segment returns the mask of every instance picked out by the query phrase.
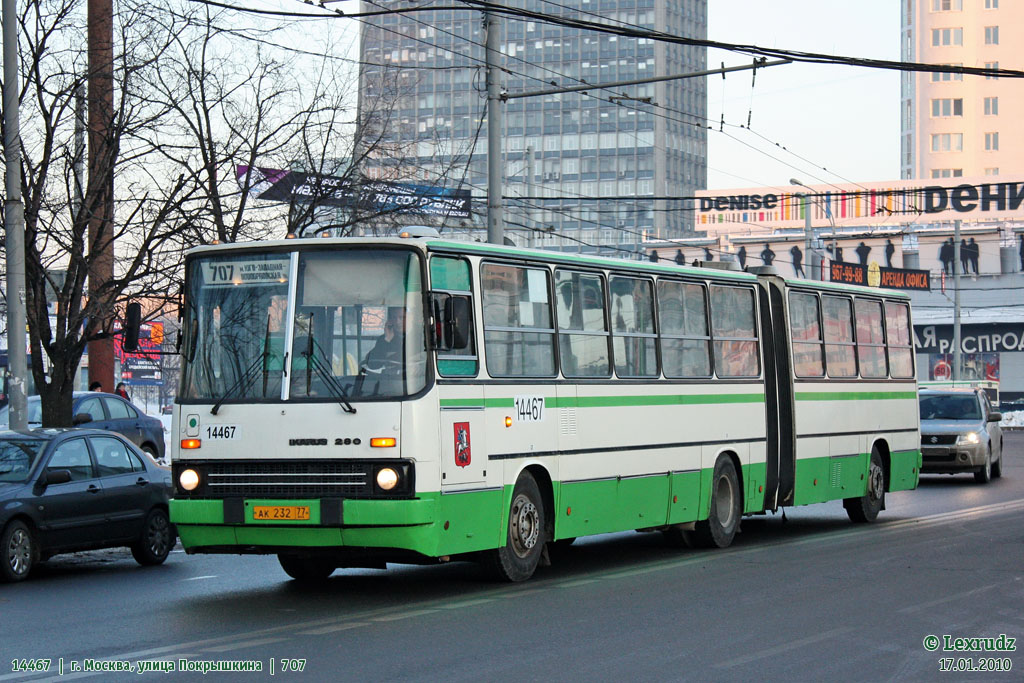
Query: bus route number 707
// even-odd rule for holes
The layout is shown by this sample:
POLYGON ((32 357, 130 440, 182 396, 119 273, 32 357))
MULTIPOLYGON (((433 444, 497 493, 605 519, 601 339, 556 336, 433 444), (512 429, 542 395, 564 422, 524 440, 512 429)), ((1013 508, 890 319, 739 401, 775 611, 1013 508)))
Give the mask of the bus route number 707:
POLYGON ((532 396, 520 395, 514 397, 514 411, 517 422, 538 422, 544 419, 544 396, 532 396))

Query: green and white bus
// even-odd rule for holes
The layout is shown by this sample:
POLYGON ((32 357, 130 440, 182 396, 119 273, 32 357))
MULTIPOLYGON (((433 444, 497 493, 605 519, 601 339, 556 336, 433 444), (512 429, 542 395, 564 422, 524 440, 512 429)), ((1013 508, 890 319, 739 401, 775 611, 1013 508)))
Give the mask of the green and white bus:
POLYGON ((921 461, 909 299, 896 292, 787 279, 768 269, 758 273, 627 261, 427 238, 330 238, 199 247, 187 255, 180 394, 174 408, 172 463, 176 490, 170 513, 188 553, 276 553, 289 576, 306 580, 324 579, 339 567, 382 567, 387 562, 479 561, 505 580, 529 579, 550 544, 571 543, 576 537, 628 530, 661 531, 674 540, 724 548, 732 542, 742 515, 840 499, 854 522, 871 522, 884 507, 885 492, 916 488, 921 461))

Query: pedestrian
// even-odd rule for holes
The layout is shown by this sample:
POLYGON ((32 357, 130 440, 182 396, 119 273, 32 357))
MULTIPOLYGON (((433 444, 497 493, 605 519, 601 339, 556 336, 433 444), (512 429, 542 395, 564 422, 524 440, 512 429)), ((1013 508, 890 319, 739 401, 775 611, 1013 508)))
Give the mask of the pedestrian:
POLYGON ((89 386, 89 392, 101 392, 103 391, 102 387, 102 383, 98 381, 93 381, 89 386))
POLYGON ((859 258, 861 265, 868 265, 868 256, 872 248, 868 246, 864 242, 860 242, 859 246, 855 250, 859 258))
POLYGON ((1020 246, 1019 251, 1021 262, 1021 270, 1024 271, 1024 234, 1022 234, 1020 238, 1020 246))
POLYGON ((969 272, 969 255, 970 251, 966 239, 961 239, 959 257, 961 268, 960 272, 965 274, 969 272))
POLYGON ((119 382, 116 386, 115 390, 115 394, 129 401, 131 400, 126 388, 126 386, 123 382, 119 382))
POLYGON ((794 245, 790 250, 795 277, 806 278, 802 264, 803 254, 798 245, 794 245))
POLYGON ((887 267, 893 268, 893 257, 895 253, 895 247, 891 239, 887 239, 885 249, 885 255, 886 259, 887 267))
POLYGON ((771 250, 769 243, 765 243, 764 248, 760 254, 762 260, 764 265, 768 266, 772 265, 774 259, 776 255, 774 251, 771 250))
POLYGON ((677 252, 674 259, 676 264, 681 265, 685 265, 685 257, 681 249, 677 249, 677 252))
POLYGON ((968 245, 968 261, 975 275, 977 275, 980 255, 980 246, 973 237, 969 239, 968 245))
POLYGON ((711 250, 707 247, 704 247, 705 262, 706 261, 713 261, 714 259, 714 255, 711 250))
POLYGON ((949 238, 948 240, 943 242, 939 251, 939 259, 943 266, 943 273, 947 275, 952 275, 952 266, 954 258, 954 248, 953 239, 949 238))
MULTIPOLYGON (((737 252, 737 257, 741 270, 746 268, 746 261, 747 255, 745 247, 741 245, 737 252)), ((1022 261, 1022 270, 1024 270, 1024 237, 1022 237, 1021 255, 1022 261)))

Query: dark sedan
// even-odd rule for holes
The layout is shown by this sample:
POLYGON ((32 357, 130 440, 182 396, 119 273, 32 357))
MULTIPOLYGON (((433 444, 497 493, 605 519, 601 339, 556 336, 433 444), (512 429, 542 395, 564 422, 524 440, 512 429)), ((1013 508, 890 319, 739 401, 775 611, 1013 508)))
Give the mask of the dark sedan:
MULTIPOLYGON (((73 406, 72 410, 74 425, 117 432, 123 435, 160 463, 164 463, 165 451, 162 422, 157 418, 148 416, 130 402, 117 395, 101 392, 74 392, 73 397, 73 406)), ((39 396, 29 396, 27 403, 27 421, 30 428, 42 425, 42 408, 39 396)), ((0 429, 7 429, 9 422, 9 410, 6 406, 0 412, 0 429)))
POLYGON ((35 564, 57 554, 128 545, 136 561, 143 565, 163 564, 176 538, 168 516, 168 502, 172 492, 170 471, 161 467, 118 434, 92 429, 38 429, 0 432, 0 581, 18 581, 26 578, 35 564))

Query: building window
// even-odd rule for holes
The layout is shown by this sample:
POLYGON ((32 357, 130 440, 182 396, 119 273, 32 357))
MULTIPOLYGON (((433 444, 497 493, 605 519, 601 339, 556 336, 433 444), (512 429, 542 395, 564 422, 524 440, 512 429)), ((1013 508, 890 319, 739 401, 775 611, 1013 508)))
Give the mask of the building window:
POLYGON ((984 114, 993 116, 998 115, 998 97, 985 97, 984 100, 984 114))
POLYGON ((932 29, 932 46, 961 46, 963 43, 963 28, 943 28, 941 29, 932 29))
POLYGON ((962 151, 963 147, 963 133, 950 134, 949 132, 944 134, 935 134, 931 135, 931 151, 934 152, 962 151))
POLYGON ((985 133, 985 151, 998 151, 999 147, 999 132, 992 132, 990 133, 985 133))
POLYGON ((963 116, 963 100, 960 98, 953 99, 951 98, 931 99, 933 117, 963 116))
POLYGON ((931 178, 935 179, 939 178, 962 177, 963 173, 963 169, 951 169, 948 168, 944 169, 931 169, 931 178))
POLYGON ((995 45, 999 44, 999 26, 991 26, 989 27, 985 27, 985 37, 984 42, 988 45, 995 45))
MULTIPOLYGON (((999 70, 999 62, 998 61, 994 62, 985 62, 985 68, 988 69, 999 70)), ((985 76, 986 80, 997 80, 998 76, 993 75, 991 76, 985 76)))
POLYGON ((987 176, 999 176, 999 167, 989 167, 984 169, 984 174, 987 176))
POLYGON ((932 0, 932 11, 958 11, 962 10, 962 0, 932 0))
MULTIPOLYGON (((963 73, 937 72, 933 72, 931 75, 931 82, 956 81, 963 81, 963 73)), ((955 66, 959 67, 964 65, 961 63, 951 63, 944 66, 955 66)))
POLYGON ((984 7, 986 9, 998 9, 999 5, 998 0, 985 0, 984 7))

